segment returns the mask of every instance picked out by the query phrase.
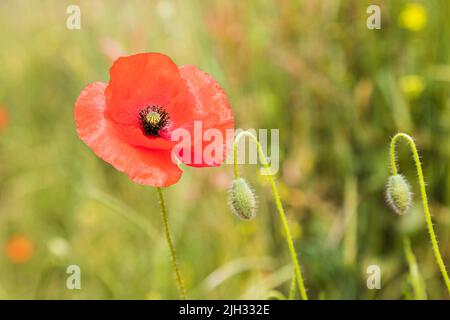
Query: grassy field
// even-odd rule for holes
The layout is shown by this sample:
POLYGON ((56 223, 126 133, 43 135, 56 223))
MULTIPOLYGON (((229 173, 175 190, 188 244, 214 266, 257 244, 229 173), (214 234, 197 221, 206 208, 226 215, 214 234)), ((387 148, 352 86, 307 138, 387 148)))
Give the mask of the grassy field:
MULTIPOLYGON (((389 139, 400 130, 414 136, 421 153, 430 204, 443 259, 450 266, 450 120, 450 2, 446 0, 411 1, 393 0, 332 0, 192 1, 170 0, 148 1, 24 1, 2 0, 0 8, 0 299, 177 299, 178 293, 164 239, 156 189, 135 184, 94 155, 77 136, 73 113, 74 102, 87 83, 109 80, 108 70, 116 56, 144 52, 162 52, 172 57, 178 65, 193 64, 215 77, 227 93, 235 114, 237 128, 275 128, 280 130, 280 171, 277 179, 310 299, 414 299, 403 239, 408 236, 430 299, 450 299, 432 252, 421 205, 415 169, 408 148, 399 146, 399 166, 411 184, 416 199, 410 213, 401 217, 386 207, 384 191, 389 172, 389 139), (74 263, 82 268, 81 290, 66 289, 66 267, 74 263), (66 29, 67 5, 78 4, 81 10, 81 30, 66 29), (381 9, 381 30, 369 30, 366 26, 368 4, 378 4, 381 9), (381 290, 369 290, 366 285, 369 265, 378 265, 381 270, 381 290)), ((241 166, 241 171, 254 187, 260 203, 256 219, 248 222, 237 219, 227 207, 227 190, 234 176, 232 165, 200 169, 185 167, 181 181, 165 190, 176 250, 190 299, 260 299, 289 294, 292 265, 269 184, 254 165, 241 166)))

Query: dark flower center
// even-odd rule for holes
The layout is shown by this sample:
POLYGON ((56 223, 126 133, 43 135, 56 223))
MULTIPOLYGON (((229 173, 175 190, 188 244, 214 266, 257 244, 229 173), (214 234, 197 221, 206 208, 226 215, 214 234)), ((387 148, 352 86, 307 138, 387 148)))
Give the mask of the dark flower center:
POLYGON ((141 125, 145 135, 155 137, 159 137, 160 133, 160 130, 164 129, 167 124, 169 120, 169 116, 167 112, 161 107, 153 105, 154 106, 148 106, 143 109, 139 112, 139 117, 141 125))

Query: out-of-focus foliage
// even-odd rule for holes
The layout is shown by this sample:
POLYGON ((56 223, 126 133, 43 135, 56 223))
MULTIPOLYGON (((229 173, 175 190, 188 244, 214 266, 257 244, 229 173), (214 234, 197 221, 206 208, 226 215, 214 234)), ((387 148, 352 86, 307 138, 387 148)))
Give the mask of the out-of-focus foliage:
MULTIPOLYGON (((400 129, 416 137, 422 156, 433 216, 444 260, 450 265, 450 89, 450 2, 446 0, 412 1, 319 0, 207 1, 162 0, 156 1, 17 1, 0 1, 0 91, 1 119, 0 142, 0 298, 16 299, 87 298, 177 298, 177 291, 163 235, 155 189, 134 184, 98 158, 76 136, 72 107, 79 93, 90 81, 108 81, 108 69, 116 55, 148 51, 165 52, 178 64, 193 64, 213 75, 225 89, 234 108, 237 128, 279 128, 281 165, 278 180, 310 297, 314 299, 399 299, 413 297, 401 239, 408 235, 430 298, 448 298, 430 248, 420 204, 417 198, 410 214, 400 217, 391 212, 384 202, 384 188, 388 174, 388 141, 400 129), (81 266, 82 290, 66 290, 66 267, 72 263, 81 266), (81 30, 66 29, 66 7, 74 2, 81 7, 81 30), (366 268, 374 263, 382 269, 382 290, 368 290, 366 268), (381 6, 381 30, 369 30, 366 26, 368 4, 381 6), (418 11, 405 6, 412 2, 421 4, 418 11)), ((266 298, 273 289, 288 294, 292 267, 268 184, 258 177, 255 165, 241 168, 259 195, 258 217, 249 222, 239 220, 227 209, 227 190, 232 178, 232 167, 226 164, 220 168, 197 169, 187 168, 180 182, 165 190, 173 234, 189 297, 203 299, 266 298)), ((400 171, 407 177, 417 195, 414 168, 406 148, 399 148, 400 171)))

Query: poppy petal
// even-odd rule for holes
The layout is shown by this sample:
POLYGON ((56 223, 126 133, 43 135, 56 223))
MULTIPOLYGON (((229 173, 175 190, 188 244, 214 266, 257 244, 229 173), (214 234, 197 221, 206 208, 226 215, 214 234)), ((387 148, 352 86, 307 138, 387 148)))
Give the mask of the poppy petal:
POLYGON ((142 53, 138 54, 119 58, 113 65, 110 70, 110 80, 105 93, 106 99, 107 111, 110 117, 117 123, 129 125, 133 124, 138 126, 139 122, 138 112, 146 106, 156 105, 162 107, 168 105, 173 98, 179 94, 181 80, 178 68, 175 64, 168 56, 157 53, 142 53))
POLYGON ((151 149, 164 149, 166 150, 174 148, 175 142, 170 141, 170 137, 151 137, 147 136, 143 133, 142 129, 137 127, 133 125, 124 125, 118 124, 114 122, 113 126, 117 129, 117 135, 127 142, 131 145, 151 149))
POLYGON ((190 162, 183 161, 188 165, 197 167, 212 166, 219 166, 226 158, 230 145, 227 141, 226 129, 234 129, 234 121, 233 112, 231 108, 227 97, 220 85, 209 75, 201 71, 192 65, 187 65, 180 68, 181 77, 187 82, 188 88, 192 98, 191 100, 194 105, 192 109, 194 113, 191 118, 190 122, 184 124, 182 128, 189 130, 191 133, 193 146, 197 143, 201 143, 201 148, 191 148, 192 155, 190 162), (208 145, 214 142, 203 141, 203 134, 209 129, 216 129, 220 131, 223 141, 223 155, 216 159, 214 164, 197 153, 203 152, 208 145), (194 121, 201 121, 202 131, 201 136, 194 134, 195 128, 194 121), (196 162, 191 160, 196 158, 196 162))
POLYGON ((178 166, 171 159, 171 150, 153 149, 149 149, 130 145, 118 132, 117 124, 105 116, 105 94, 106 84, 101 82, 97 82, 87 86, 81 93, 76 102, 75 107, 75 118, 78 135, 94 152, 98 156, 113 166, 118 170, 125 173, 135 182, 141 184, 161 187, 165 187, 175 183, 180 179, 182 172, 178 166))

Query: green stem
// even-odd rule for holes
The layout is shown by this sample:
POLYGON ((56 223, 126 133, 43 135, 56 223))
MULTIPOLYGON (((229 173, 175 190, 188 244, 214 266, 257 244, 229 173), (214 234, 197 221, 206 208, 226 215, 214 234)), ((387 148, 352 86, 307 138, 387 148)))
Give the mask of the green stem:
POLYGON ((412 250, 409 238, 405 237, 403 240, 404 252, 409 266, 410 278, 412 287, 413 287, 415 299, 418 300, 424 300, 427 298, 423 283, 422 277, 420 275, 416 259, 414 254, 412 250))
POLYGON ((295 298, 296 285, 295 270, 294 270, 291 281, 289 295, 289 300, 294 300, 295 298))
POLYGON ((186 292, 184 287, 182 278, 178 266, 175 250, 172 239, 170 233, 167 216, 167 211, 162 191, 160 187, 157 187, 157 190, 160 202, 161 210, 161 214, 163 222, 165 238, 168 246, 174 271, 175 271, 176 279, 179 288, 180 294, 181 299, 185 300, 187 299, 186 292))
MULTIPOLYGON (((303 300, 308 300, 308 298, 305 287, 294 246, 291 234, 289 229, 288 224, 281 200, 273 175, 269 174, 268 176, 274 197, 276 206, 284 229, 289 249, 294 266, 295 273, 295 277, 297 281, 301 296, 303 300)), ((262 163, 262 165, 266 170, 270 170, 270 167, 261 145, 255 136, 248 132, 244 131, 239 133, 236 137, 234 141, 233 149, 234 153, 234 171, 236 178, 240 178, 237 159, 237 146, 239 141, 241 137, 246 136, 250 137, 254 141, 257 146, 259 157, 262 163)))
POLYGON ((392 175, 397 175, 398 171, 396 160, 396 144, 398 140, 402 139, 406 140, 412 152, 418 176, 423 207, 425 215, 428 231, 431 241, 434 254, 449 294, 450 294, 450 280, 445 267, 439 248, 435 232, 433 226, 432 220, 429 208, 425 182, 419 154, 413 138, 404 133, 398 133, 392 138, 390 146, 390 153, 391 169, 392 175))

